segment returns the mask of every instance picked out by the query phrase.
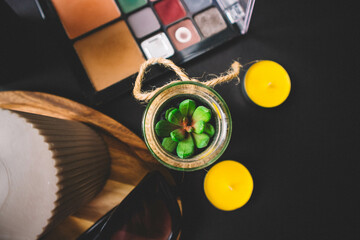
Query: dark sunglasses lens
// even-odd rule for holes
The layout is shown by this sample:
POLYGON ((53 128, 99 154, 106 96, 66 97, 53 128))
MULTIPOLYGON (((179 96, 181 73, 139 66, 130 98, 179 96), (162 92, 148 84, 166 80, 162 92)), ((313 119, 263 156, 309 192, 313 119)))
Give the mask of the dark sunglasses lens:
POLYGON ((113 226, 118 230, 113 231, 110 240, 143 240, 147 239, 156 240, 168 240, 172 234, 172 222, 170 213, 168 208, 166 204, 163 199, 156 195, 149 195, 144 199, 139 199, 133 206, 129 213, 130 218, 126 220, 124 224, 120 224, 120 226, 113 226))

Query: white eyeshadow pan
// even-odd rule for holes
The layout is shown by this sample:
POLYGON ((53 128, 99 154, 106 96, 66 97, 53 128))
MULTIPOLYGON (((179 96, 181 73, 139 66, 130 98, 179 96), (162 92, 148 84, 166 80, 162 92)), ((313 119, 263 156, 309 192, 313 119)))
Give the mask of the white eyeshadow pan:
POLYGON ((141 43, 141 47, 146 56, 147 59, 160 57, 165 58, 171 57, 174 53, 174 49, 166 35, 163 33, 159 33, 145 40, 141 43))

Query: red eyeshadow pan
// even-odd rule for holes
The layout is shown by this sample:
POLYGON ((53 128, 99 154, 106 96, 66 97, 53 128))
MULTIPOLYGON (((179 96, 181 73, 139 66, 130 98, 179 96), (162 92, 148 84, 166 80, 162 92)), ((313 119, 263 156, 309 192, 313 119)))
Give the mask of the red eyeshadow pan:
POLYGON ((176 48, 176 49, 180 51, 200 41, 201 39, 195 27, 189 19, 186 19, 168 28, 168 32, 169 36, 176 48))
POLYGON ((183 6, 180 2, 179 0, 164 0, 155 4, 154 7, 159 17, 165 26, 166 25, 167 25, 186 16, 186 12, 183 6))

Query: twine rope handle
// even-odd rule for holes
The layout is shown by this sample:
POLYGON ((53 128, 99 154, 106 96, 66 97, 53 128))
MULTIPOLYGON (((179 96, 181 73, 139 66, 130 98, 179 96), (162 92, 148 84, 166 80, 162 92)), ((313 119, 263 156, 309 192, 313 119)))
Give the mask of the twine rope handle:
MULTIPOLYGON (((190 79, 184 71, 170 60, 162 58, 151 58, 142 64, 139 71, 137 78, 136 78, 133 90, 133 94, 136 99, 140 101, 148 102, 155 94, 165 87, 169 85, 178 82, 185 81, 189 81, 200 82, 196 79, 192 78, 190 79), (142 84, 147 68, 154 64, 158 64, 163 66, 175 72, 180 80, 174 80, 166 84, 161 87, 148 91, 142 91, 142 84)), ((242 66, 239 62, 235 61, 232 64, 230 69, 224 74, 218 77, 209 80, 201 83, 207 86, 212 87, 216 86, 216 85, 236 79, 240 82, 239 74, 242 66)))

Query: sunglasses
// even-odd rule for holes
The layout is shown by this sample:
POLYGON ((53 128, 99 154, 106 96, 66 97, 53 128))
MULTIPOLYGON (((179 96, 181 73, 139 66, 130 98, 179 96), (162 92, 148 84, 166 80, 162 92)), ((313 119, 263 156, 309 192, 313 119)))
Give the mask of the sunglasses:
POLYGON ((77 239, 80 240, 173 240, 178 239, 180 233, 181 219, 181 213, 174 188, 170 186, 163 176, 159 172, 155 171, 148 174, 142 180, 126 198, 118 205, 107 213, 77 239))

